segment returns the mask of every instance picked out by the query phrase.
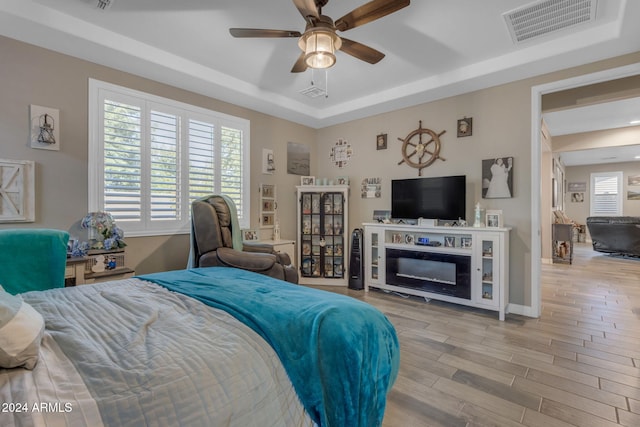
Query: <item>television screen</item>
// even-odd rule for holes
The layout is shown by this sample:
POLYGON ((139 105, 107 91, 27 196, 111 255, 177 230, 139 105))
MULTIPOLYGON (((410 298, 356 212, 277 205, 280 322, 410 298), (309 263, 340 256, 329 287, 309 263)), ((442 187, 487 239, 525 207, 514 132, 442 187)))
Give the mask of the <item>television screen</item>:
POLYGON ((432 177, 409 179, 392 180, 392 219, 416 219, 421 218, 443 220, 451 220, 466 219, 466 176, 432 177))

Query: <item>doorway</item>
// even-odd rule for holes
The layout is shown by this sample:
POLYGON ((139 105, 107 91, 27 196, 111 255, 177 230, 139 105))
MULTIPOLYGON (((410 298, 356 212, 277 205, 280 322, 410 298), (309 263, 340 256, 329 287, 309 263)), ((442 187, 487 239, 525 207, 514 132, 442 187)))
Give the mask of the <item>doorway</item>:
POLYGON ((531 186, 531 206, 532 210, 531 231, 531 302, 530 313, 522 313, 534 317, 539 317, 541 313, 541 270, 542 266, 541 237, 542 218, 541 209, 542 190, 541 185, 542 152, 541 131, 542 107, 542 96, 548 94, 599 83, 640 74, 640 64, 633 64, 611 69, 536 86, 532 87, 531 100, 532 121, 531 126, 531 169, 532 173, 531 186))

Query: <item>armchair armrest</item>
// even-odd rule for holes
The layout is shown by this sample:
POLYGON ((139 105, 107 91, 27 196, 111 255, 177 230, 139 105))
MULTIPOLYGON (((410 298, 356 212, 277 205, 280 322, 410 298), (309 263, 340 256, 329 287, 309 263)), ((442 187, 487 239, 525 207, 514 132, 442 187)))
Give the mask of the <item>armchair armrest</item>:
POLYGON ((274 254, 252 252, 246 253, 248 252, 237 251, 231 248, 224 247, 217 250, 217 256, 224 264, 238 268, 258 272, 269 270, 276 264, 277 260, 274 254))
POLYGON ((283 265, 287 266, 292 264, 290 256, 284 252, 278 252, 274 251, 272 246, 264 244, 243 244, 243 252, 264 253, 274 254, 277 258, 277 262, 283 265))

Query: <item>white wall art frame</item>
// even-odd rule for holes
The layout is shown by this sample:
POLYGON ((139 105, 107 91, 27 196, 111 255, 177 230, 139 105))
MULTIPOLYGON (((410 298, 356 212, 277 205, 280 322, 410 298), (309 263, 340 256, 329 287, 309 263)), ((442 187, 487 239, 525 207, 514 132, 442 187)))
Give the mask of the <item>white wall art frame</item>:
POLYGON ((262 174, 273 174, 276 168, 275 167, 274 153, 272 149, 263 149, 262 158, 262 174))
POLYGON ((30 105, 30 110, 29 114, 30 120, 30 148, 58 151, 60 150, 60 132, 59 109, 45 107, 34 105, 30 105))
POLYGON ((32 161, 22 161, 16 160, 0 159, 0 223, 35 222, 35 163, 32 161))

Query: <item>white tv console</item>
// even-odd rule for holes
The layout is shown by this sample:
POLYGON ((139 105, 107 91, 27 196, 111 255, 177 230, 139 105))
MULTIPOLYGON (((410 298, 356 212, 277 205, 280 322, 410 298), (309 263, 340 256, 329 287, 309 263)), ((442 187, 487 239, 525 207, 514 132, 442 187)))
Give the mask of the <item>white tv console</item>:
POLYGON ((509 228, 491 228, 427 226, 399 224, 364 223, 365 292, 369 292, 370 287, 466 305, 499 312, 499 319, 504 320, 509 300, 509 228))

